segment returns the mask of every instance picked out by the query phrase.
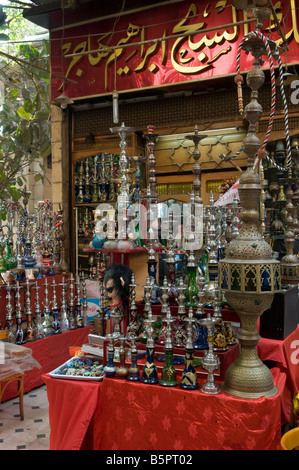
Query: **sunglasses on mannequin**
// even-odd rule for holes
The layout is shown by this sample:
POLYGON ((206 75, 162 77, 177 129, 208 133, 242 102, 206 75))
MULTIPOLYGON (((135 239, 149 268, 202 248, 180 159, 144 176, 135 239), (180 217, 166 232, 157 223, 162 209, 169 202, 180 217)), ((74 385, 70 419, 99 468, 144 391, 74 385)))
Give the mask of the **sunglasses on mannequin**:
POLYGON ((106 288, 106 290, 108 293, 112 293, 115 287, 113 286, 106 288))

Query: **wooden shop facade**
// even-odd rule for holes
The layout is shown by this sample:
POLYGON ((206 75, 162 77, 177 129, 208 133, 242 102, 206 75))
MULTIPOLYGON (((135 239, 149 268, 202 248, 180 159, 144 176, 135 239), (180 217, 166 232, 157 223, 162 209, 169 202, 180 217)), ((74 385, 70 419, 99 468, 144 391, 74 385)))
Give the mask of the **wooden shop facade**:
MULTIPOLYGON (((244 37, 255 28, 255 20, 228 1, 203 2, 196 0, 143 1, 137 0, 101 2, 94 0, 65 1, 37 2, 37 6, 24 11, 24 15, 32 22, 48 29, 50 33, 51 51, 52 198, 54 206, 63 205, 71 270, 76 267, 87 269, 89 256, 82 248, 88 246, 82 239, 84 231, 92 220, 94 210, 99 202, 88 199, 78 202, 76 190, 81 169, 85 178, 86 167, 92 168, 95 157, 110 157, 105 162, 109 165, 120 152, 120 137, 109 129, 124 124, 134 129, 127 136, 127 156, 132 159, 132 169, 136 170, 136 159, 147 155, 146 138, 149 125, 154 125, 156 170, 158 202, 172 199, 182 202, 189 201, 194 177, 192 152, 195 144, 187 136, 194 133, 195 125, 205 137, 200 143, 201 195, 204 205, 209 204, 211 192, 216 201, 223 183, 237 181, 246 164, 246 156, 242 150, 242 143, 247 133, 247 124, 238 108, 237 87, 234 80, 238 65, 240 74, 244 77, 243 92, 244 107, 248 102, 250 92, 245 82, 246 72, 252 67, 252 58, 239 47, 244 37), (116 91, 118 98, 118 124, 113 117, 113 97, 116 91), (76 245, 81 249, 81 257, 77 258, 76 245)), ((275 94, 275 112, 268 144, 268 151, 274 155, 278 143, 285 145, 285 118, 287 105, 289 133, 291 139, 299 135, 299 123, 297 89, 299 83, 297 73, 299 50, 298 14, 295 8, 295 0, 275 2, 274 12, 264 26, 264 33, 278 45, 284 74, 285 101, 281 95, 277 84, 275 94)), ((271 79, 269 58, 264 56, 265 81, 258 98, 264 112, 258 124, 257 135, 263 143, 269 124, 269 115, 273 101, 273 83, 271 79)), ((141 188, 147 188, 148 168, 146 161, 141 164, 141 188)), ((146 255, 136 257, 136 266, 146 263, 146 255)), ((279 63, 275 61, 274 65, 277 81, 280 72, 279 63)), ((130 175, 133 186, 135 175, 133 170, 130 175)))

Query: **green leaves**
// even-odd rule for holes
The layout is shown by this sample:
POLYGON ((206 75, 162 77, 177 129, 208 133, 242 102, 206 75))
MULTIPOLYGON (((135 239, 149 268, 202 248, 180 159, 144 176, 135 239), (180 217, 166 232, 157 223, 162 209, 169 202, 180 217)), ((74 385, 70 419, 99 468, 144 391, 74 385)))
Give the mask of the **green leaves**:
POLYGON ((23 194, 26 173, 33 167, 32 163, 36 161, 40 164, 34 166, 33 179, 35 183, 43 181, 45 169, 44 160, 51 154, 50 123, 49 119, 50 111, 50 105, 48 95, 49 80, 48 65, 48 46, 43 45, 39 50, 31 45, 20 45, 21 56, 16 57, 15 63, 11 61, 5 65, 1 60, 1 77, 5 84, 5 102, 0 108, 0 201, 8 199, 18 200, 23 194))

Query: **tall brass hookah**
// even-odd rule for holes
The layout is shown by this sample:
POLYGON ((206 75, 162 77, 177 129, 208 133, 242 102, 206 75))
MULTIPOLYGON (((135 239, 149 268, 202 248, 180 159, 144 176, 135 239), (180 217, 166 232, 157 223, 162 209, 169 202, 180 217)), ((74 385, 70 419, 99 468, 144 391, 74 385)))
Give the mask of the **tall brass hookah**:
MULTIPOLYGON (((261 190, 261 183, 259 174, 254 170, 254 160, 261 146, 259 138, 255 134, 257 121, 262 117, 262 108, 257 99, 259 88, 264 84, 265 76, 260 67, 262 61, 261 56, 266 54, 266 50, 264 38, 260 31, 264 19, 265 9, 256 9, 255 13, 257 17, 257 30, 243 42, 242 49, 251 53, 254 59, 252 68, 247 74, 247 83, 251 90, 251 100, 244 109, 244 115, 249 123, 247 135, 243 142, 243 148, 248 157, 247 164, 247 169, 240 177, 239 193, 242 210, 240 214, 241 228, 236 238, 229 243, 226 250, 226 257, 219 262, 219 284, 229 304, 239 315, 241 325, 238 335, 241 348, 239 357, 231 364, 226 373, 222 389, 232 395, 249 398, 258 398, 262 396, 272 396, 278 393, 271 372, 258 357, 257 350, 257 345, 260 338, 256 325, 258 319, 264 311, 270 308, 274 297, 274 293, 280 291, 280 267, 278 262, 274 259, 271 247, 264 239, 260 232, 259 213, 259 205, 261 190)), ((240 80, 237 87, 240 89, 240 80)))

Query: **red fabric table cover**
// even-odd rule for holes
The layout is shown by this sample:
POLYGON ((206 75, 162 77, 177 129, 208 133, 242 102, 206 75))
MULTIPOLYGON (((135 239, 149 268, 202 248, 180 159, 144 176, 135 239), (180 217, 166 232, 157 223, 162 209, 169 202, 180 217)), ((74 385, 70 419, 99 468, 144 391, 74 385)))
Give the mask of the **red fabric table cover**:
MULTIPOLYGON (((86 326, 88 327, 79 328, 33 341, 25 343, 24 346, 30 348, 32 351, 32 356, 38 361, 42 368, 35 368, 24 373, 24 394, 44 384, 42 377, 42 375, 52 371, 54 369, 70 359, 69 348, 71 346, 82 346, 82 344, 88 342, 88 335, 92 326, 86 326)), ((17 382, 13 382, 6 387, 2 401, 6 401, 10 399, 18 396, 17 386, 17 382)))
POLYGON ((265 338, 260 339, 257 347, 257 351, 260 359, 264 361, 269 360, 276 362, 276 364, 282 371, 286 372, 287 378, 287 382, 293 395, 299 390, 299 325, 288 337, 283 340, 277 340, 265 338))
POLYGON ((273 397, 254 399, 245 399, 232 396, 223 392, 218 395, 206 395, 199 390, 185 391, 178 386, 169 388, 158 385, 146 385, 125 380, 104 378, 102 382, 86 382, 51 378, 49 375, 44 376, 49 400, 50 434, 50 450, 78 450, 86 435, 88 436, 87 448, 98 450, 202 450, 208 449, 219 450, 231 449, 236 450, 274 450, 280 448, 281 426, 281 396, 285 386, 285 375, 278 369, 272 369, 274 380, 280 392, 273 397))

